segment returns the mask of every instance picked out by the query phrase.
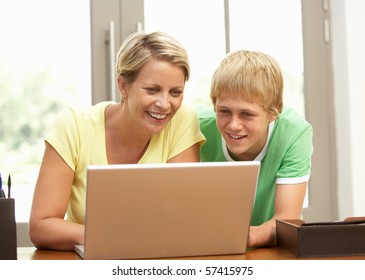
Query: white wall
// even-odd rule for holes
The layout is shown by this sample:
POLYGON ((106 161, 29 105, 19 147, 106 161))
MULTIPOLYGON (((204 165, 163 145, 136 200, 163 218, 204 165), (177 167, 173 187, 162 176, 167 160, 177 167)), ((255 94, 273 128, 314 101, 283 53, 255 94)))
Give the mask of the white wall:
POLYGON ((364 30, 365 22, 365 1, 361 0, 331 0, 332 24, 333 67, 334 81, 335 105, 338 170, 338 186, 339 218, 342 219, 349 216, 365 216, 365 184, 364 180, 365 170, 365 97, 365 34, 364 30))

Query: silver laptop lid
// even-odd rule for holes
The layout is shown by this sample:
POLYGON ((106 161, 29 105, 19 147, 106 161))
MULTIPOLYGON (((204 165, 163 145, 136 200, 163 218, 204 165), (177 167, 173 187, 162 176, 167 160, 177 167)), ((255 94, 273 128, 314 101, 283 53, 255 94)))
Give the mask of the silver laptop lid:
POLYGON ((260 166, 260 162, 221 162, 219 163, 184 163, 89 166, 87 173, 87 185, 84 259, 128 259, 151 258, 245 253, 246 245, 260 166))

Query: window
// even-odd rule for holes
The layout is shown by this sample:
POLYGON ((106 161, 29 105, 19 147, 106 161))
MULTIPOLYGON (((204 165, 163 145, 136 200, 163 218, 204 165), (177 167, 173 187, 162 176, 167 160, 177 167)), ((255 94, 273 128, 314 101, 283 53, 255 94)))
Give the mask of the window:
POLYGON ((12 195, 15 199, 16 213, 16 222, 28 221, 33 193, 44 149, 44 138, 49 130, 55 116, 69 105, 86 104, 91 104, 90 75, 90 12, 88 0, 77 1, 69 0, 58 1, 38 0, 10 0, 0 2, 0 32, 2 39, 0 46, 0 89, 1 93, 0 106, 0 170, 6 190, 8 174, 11 174, 12 184, 12 195))
POLYGON ((163 31, 172 35, 185 47, 188 52, 191 70, 191 77, 186 86, 184 96, 184 101, 193 106, 197 107, 211 104, 209 94, 210 80, 217 66, 226 53, 225 44, 224 9, 224 2, 221 0, 209 0, 209 9, 207 9, 207 1, 202 1, 188 0, 184 1, 144 0, 145 28, 145 32, 159 31, 163 31))
POLYGON ((230 44, 231 50, 243 49, 256 50, 264 52, 273 56, 278 62, 282 69, 284 77, 284 106, 291 107, 304 116, 305 114, 304 98, 303 79, 303 50, 302 31, 301 0, 278 0, 274 1, 270 0, 230 0, 229 4, 230 26, 230 44))

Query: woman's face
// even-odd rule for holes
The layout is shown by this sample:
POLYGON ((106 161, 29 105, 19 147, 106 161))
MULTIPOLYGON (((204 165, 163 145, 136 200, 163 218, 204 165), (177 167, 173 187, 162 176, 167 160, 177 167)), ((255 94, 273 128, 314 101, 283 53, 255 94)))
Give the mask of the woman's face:
POLYGON ((125 82, 121 76, 118 80, 119 88, 125 101, 124 105, 128 106, 129 112, 135 124, 151 134, 155 134, 159 133, 164 129, 166 125, 173 117, 182 104, 185 81, 184 71, 179 67, 165 61, 156 60, 152 59, 145 64, 141 69, 134 82, 130 83, 125 82))
POLYGON ((276 118, 276 117, 269 115, 260 104, 253 102, 248 102, 244 99, 236 96, 232 97, 226 96, 218 97, 216 101, 216 120, 218 129, 224 138, 229 151, 233 157, 239 160, 254 160, 264 147, 268 136, 268 127, 270 122, 276 118))

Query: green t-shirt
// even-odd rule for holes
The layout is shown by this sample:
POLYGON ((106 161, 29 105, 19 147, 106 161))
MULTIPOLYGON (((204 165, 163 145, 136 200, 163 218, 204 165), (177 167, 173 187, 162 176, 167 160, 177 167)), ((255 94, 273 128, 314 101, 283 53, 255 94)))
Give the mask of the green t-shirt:
MULTIPOLYGON (((311 158, 313 151, 312 139, 313 133, 312 126, 301 116, 290 109, 285 108, 279 116, 277 120, 272 122, 269 127, 268 140, 263 150, 255 160, 261 161, 261 165, 259 178, 251 224, 254 225, 259 225, 271 219, 274 213, 274 201, 276 186, 278 184, 293 184, 305 182, 309 180, 311 165, 311 158)), ((203 146, 200 154, 202 162, 233 161, 228 152, 224 139, 217 128, 216 123, 215 113, 212 108, 200 108, 198 113, 200 124, 200 128, 207 140, 203 146)))

